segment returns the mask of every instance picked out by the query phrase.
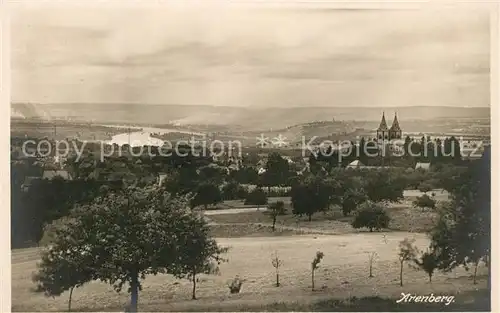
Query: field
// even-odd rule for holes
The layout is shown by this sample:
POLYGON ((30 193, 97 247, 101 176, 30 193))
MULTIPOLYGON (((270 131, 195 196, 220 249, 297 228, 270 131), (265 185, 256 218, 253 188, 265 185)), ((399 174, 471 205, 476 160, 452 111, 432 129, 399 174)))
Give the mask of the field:
MULTIPOLYGON (((486 268, 482 264, 478 271, 478 284, 473 286, 471 274, 461 268, 448 274, 436 273, 431 284, 426 274, 404 265, 404 287, 399 287, 398 243, 405 238, 415 239, 418 247, 425 250, 428 243, 427 236, 421 232, 433 222, 434 213, 411 207, 409 203, 419 192, 405 192, 405 201, 389 206, 393 226, 388 230, 380 233, 354 230, 349 224, 351 217, 344 217, 337 211, 315 215, 310 223, 306 218, 298 219, 289 214, 279 217, 276 232, 271 230, 271 221, 265 210, 248 207, 207 211, 206 216, 219 243, 230 248, 226 258, 230 261, 221 265, 221 274, 217 276, 201 276, 197 286, 197 300, 191 300, 191 281, 176 279, 168 275, 149 276, 143 283, 143 289, 140 293, 139 306, 140 311, 236 311, 240 310, 261 311, 293 311, 372 310, 375 304, 383 311, 400 310, 404 311, 477 310, 479 300, 481 310, 487 310, 486 277, 486 268), (424 295, 456 295, 456 301, 448 306, 437 304, 394 303, 403 292, 424 295), (316 273, 316 291, 311 290, 310 264, 317 250, 324 252, 325 257, 316 273), (271 255, 277 253, 284 263, 280 273, 281 287, 275 287, 275 273, 271 263, 271 255), (236 275, 245 280, 240 294, 230 295, 228 284, 236 275), (377 253, 373 264, 374 278, 368 278, 369 255, 372 251, 377 253)), ((39 258, 37 248, 14 250, 12 254, 12 311, 67 311, 68 293, 56 298, 48 298, 33 292, 32 274, 36 269, 36 263, 39 258)), ((122 311, 128 300, 127 292, 116 293, 110 286, 100 282, 93 282, 73 291, 72 308, 76 311, 122 311)), ((240 207, 235 201, 226 203, 226 207, 240 207)), ((279 198, 289 207, 289 198, 279 198)), ((441 202, 448 196, 438 193, 441 202)))
MULTIPOLYGON (((141 311, 236 310, 241 307, 257 310, 266 305, 272 305, 278 301, 285 303, 299 303, 303 305, 324 299, 375 296, 397 298, 403 292, 410 292, 422 294, 455 294, 485 286, 485 279, 481 278, 478 285, 473 285, 469 274, 462 270, 445 275, 438 273, 430 285, 424 273, 405 267, 404 287, 399 287, 399 265, 397 259, 398 242, 405 238, 415 238, 418 245, 424 249, 428 240, 423 234, 397 233, 367 233, 323 236, 319 235, 287 236, 270 238, 263 237, 247 238, 219 238, 220 244, 230 247, 227 257, 229 262, 221 265, 221 276, 203 276, 198 286, 198 300, 190 300, 191 285, 189 281, 177 280, 167 275, 151 276, 145 280, 139 301, 141 311), (310 263, 317 250, 323 251, 326 255, 316 275, 316 284, 318 291, 311 292, 310 263), (270 258, 276 250, 285 263, 280 274, 282 286, 278 288, 273 286, 275 277, 270 258), (239 295, 229 295, 227 283, 237 275, 246 280, 239 295), (374 278, 368 278, 368 254, 374 251, 378 252, 374 264, 374 278)), ((54 299, 32 293, 31 273, 36 269, 36 251, 31 249, 12 253, 12 303, 14 311, 62 311, 67 309, 68 293, 54 299)), ((109 286, 99 282, 94 282, 74 291, 73 298, 73 307, 75 311, 94 310, 114 311, 123 309, 128 299, 127 293, 117 293, 109 286)), ((480 274, 484 276, 485 268, 480 267, 480 274)), ((435 304, 437 312, 443 304, 435 304)))

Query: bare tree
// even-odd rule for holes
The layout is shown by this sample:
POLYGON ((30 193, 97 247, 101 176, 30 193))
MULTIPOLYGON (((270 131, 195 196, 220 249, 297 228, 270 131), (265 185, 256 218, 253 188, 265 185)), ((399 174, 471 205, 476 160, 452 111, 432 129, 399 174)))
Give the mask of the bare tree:
POLYGON ((279 270, 282 265, 283 265, 283 261, 279 258, 277 251, 276 251, 272 258, 272 264, 276 271, 276 287, 278 287, 280 286, 279 277, 279 270))

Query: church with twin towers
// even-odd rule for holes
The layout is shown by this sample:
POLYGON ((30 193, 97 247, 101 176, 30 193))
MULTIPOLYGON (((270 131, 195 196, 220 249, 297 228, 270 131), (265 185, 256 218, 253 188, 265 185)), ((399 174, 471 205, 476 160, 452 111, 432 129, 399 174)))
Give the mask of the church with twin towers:
POLYGON ((376 136, 377 140, 386 140, 401 139, 402 137, 402 131, 399 124, 397 117, 397 115, 395 112, 394 119, 390 128, 388 126, 385 117, 385 112, 383 112, 381 121, 379 127, 378 127, 376 136))

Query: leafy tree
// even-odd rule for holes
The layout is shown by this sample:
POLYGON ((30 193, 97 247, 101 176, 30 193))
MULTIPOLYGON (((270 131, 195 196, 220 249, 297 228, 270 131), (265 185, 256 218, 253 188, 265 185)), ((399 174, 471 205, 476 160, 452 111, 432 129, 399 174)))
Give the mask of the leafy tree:
POLYGON ((85 246, 79 243, 70 242, 65 235, 71 236, 71 231, 66 227, 72 227, 70 221, 66 219, 56 224, 55 223, 52 229, 54 236, 52 243, 48 248, 42 251, 41 262, 37 264, 38 270, 34 275, 32 279, 36 284, 36 292, 43 292, 46 296, 51 297, 59 296, 64 292, 69 290, 68 311, 71 311, 73 289, 93 280, 95 275, 94 271, 90 265, 92 262, 92 258, 85 246))
POLYGON ((268 207, 269 216, 271 217, 272 221, 272 227, 273 233, 275 230, 275 226, 277 218, 278 215, 282 215, 284 212, 284 202, 282 201, 278 201, 270 204, 268 207))
POLYGON ((209 164, 211 165, 201 167, 197 170, 199 179, 204 182, 209 182, 215 185, 221 184, 224 178, 227 174, 226 169, 223 167, 218 166, 214 164, 209 164))
POLYGON ((400 201, 403 197, 403 192, 406 186, 406 183, 402 175, 385 170, 385 171, 370 172, 367 176, 367 180, 364 188, 366 191, 369 199, 374 202, 379 202, 383 201, 394 202, 400 201))
POLYGON ((421 207, 423 211, 426 208, 435 209, 436 207, 436 201, 430 197, 426 194, 417 197, 415 201, 413 201, 413 205, 417 207, 421 207))
POLYGON ((225 200, 228 200, 243 199, 246 197, 247 193, 245 188, 238 183, 236 182, 229 182, 222 187, 222 195, 225 200))
POLYGON ((228 251, 228 247, 220 247, 215 240, 211 237, 209 228, 202 218, 197 217, 192 219, 186 224, 186 228, 184 231, 185 235, 181 240, 182 249, 180 251, 179 259, 174 265, 170 272, 177 277, 190 279, 192 283, 192 299, 196 300, 196 286, 198 274, 220 274, 219 265, 227 260, 220 256, 228 251))
POLYGON ((281 157, 280 153, 273 152, 268 155, 268 159, 265 167, 266 171, 263 177, 263 185, 269 188, 272 186, 285 185, 287 184, 290 175, 290 171, 289 164, 287 160, 281 157))
POLYGON ((368 199, 368 197, 363 187, 362 181, 357 177, 350 177, 343 180, 341 184, 341 190, 340 203, 344 216, 348 215, 352 212, 356 210, 357 207, 368 199))
POLYGON ((255 188, 255 189, 248 193, 247 197, 245 200, 244 204, 246 205, 250 204, 251 205, 257 205, 257 209, 258 208, 262 205, 268 204, 267 203, 268 199, 266 193, 260 188, 255 188))
MULTIPOLYGON (((490 269, 489 264, 491 249, 491 214, 490 210, 491 204, 491 153, 488 148, 484 153, 482 159, 469 165, 466 170, 453 179, 450 187, 452 199, 451 205, 440 211, 440 217, 438 223, 431 232, 431 240, 432 248, 436 250, 440 269, 446 271, 463 264, 468 270, 468 264, 473 263, 476 272, 477 266, 481 260, 488 260, 488 272, 490 269)), ((488 275, 488 287, 490 287, 490 275, 488 275)))
POLYGON ((324 253, 320 251, 319 250, 316 254, 316 255, 311 264, 312 273, 311 271, 312 279, 312 289, 314 292, 315 285, 315 281, 314 277, 315 271, 319 266, 320 263, 324 256, 324 253))
POLYGON ((259 176, 257 170, 253 167, 247 166, 243 166, 245 167, 241 167, 238 171, 232 171, 229 176, 241 184, 255 184, 258 182, 259 176))
POLYGON ((141 287, 141 280, 150 274, 164 273, 168 270, 179 268, 179 262, 183 260, 183 250, 193 232, 193 220, 197 216, 189 210, 188 200, 184 197, 174 198, 164 191, 156 188, 140 189, 131 187, 121 192, 111 192, 90 204, 79 206, 72 210, 70 222, 54 245, 54 249, 61 250, 74 247, 76 251, 84 250, 88 252, 80 258, 77 265, 94 270, 93 278, 110 284, 119 292, 125 284, 129 284, 129 291, 131 295, 131 311, 137 311, 138 294, 141 287))
POLYGON ((407 135, 404 142, 404 157, 407 157, 405 158, 411 157, 410 152, 410 146, 412 142, 412 139, 407 135))
POLYGON ((416 258, 413 260, 416 266, 426 272, 429 278, 429 283, 433 282, 432 281, 432 278, 434 271, 438 268, 439 264, 439 260, 435 253, 429 249, 425 252, 421 254, 419 258, 416 258))
POLYGON ((373 229, 378 230, 389 227, 390 218, 381 204, 375 203, 370 201, 366 201, 360 206, 352 223, 352 226, 357 229, 357 228, 361 228, 365 227, 369 229, 371 233, 373 229))
POLYGON ((413 244, 415 240, 410 240, 406 238, 407 239, 405 239, 399 243, 399 253, 398 253, 400 265, 400 286, 403 286, 403 268, 404 262, 410 261, 415 259, 416 251, 417 251, 413 244))
POLYGON ((279 270, 283 264, 283 262, 279 257, 277 251, 276 251, 272 258, 272 262, 271 262, 276 271, 276 287, 278 287, 280 286, 279 277, 279 270))
POLYGON ((292 213, 299 216, 306 215, 311 222, 313 213, 316 213, 328 209, 330 202, 331 188, 321 177, 313 177, 308 179, 303 182, 296 184, 291 188, 291 199, 293 208, 292 213))
POLYGON ((198 186, 196 193, 191 202, 192 207, 197 207, 195 206, 203 205, 205 210, 207 210, 208 205, 214 205, 222 201, 222 195, 220 189, 216 185, 209 183, 205 183, 198 186))

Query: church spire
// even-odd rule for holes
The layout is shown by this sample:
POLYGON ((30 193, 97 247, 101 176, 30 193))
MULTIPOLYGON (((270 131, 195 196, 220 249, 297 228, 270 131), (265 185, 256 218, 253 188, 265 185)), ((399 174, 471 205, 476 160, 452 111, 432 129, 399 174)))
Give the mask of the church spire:
POLYGON ((383 112, 382 119, 380 123, 379 128, 378 127, 377 131, 388 131, 388 127, 385 119, 385 112, 383 112))
POLYGON ((391 126, 391 131, 401 131, 397 117, 397 113, 395 111, 395 114, 393 122, 391 126))

